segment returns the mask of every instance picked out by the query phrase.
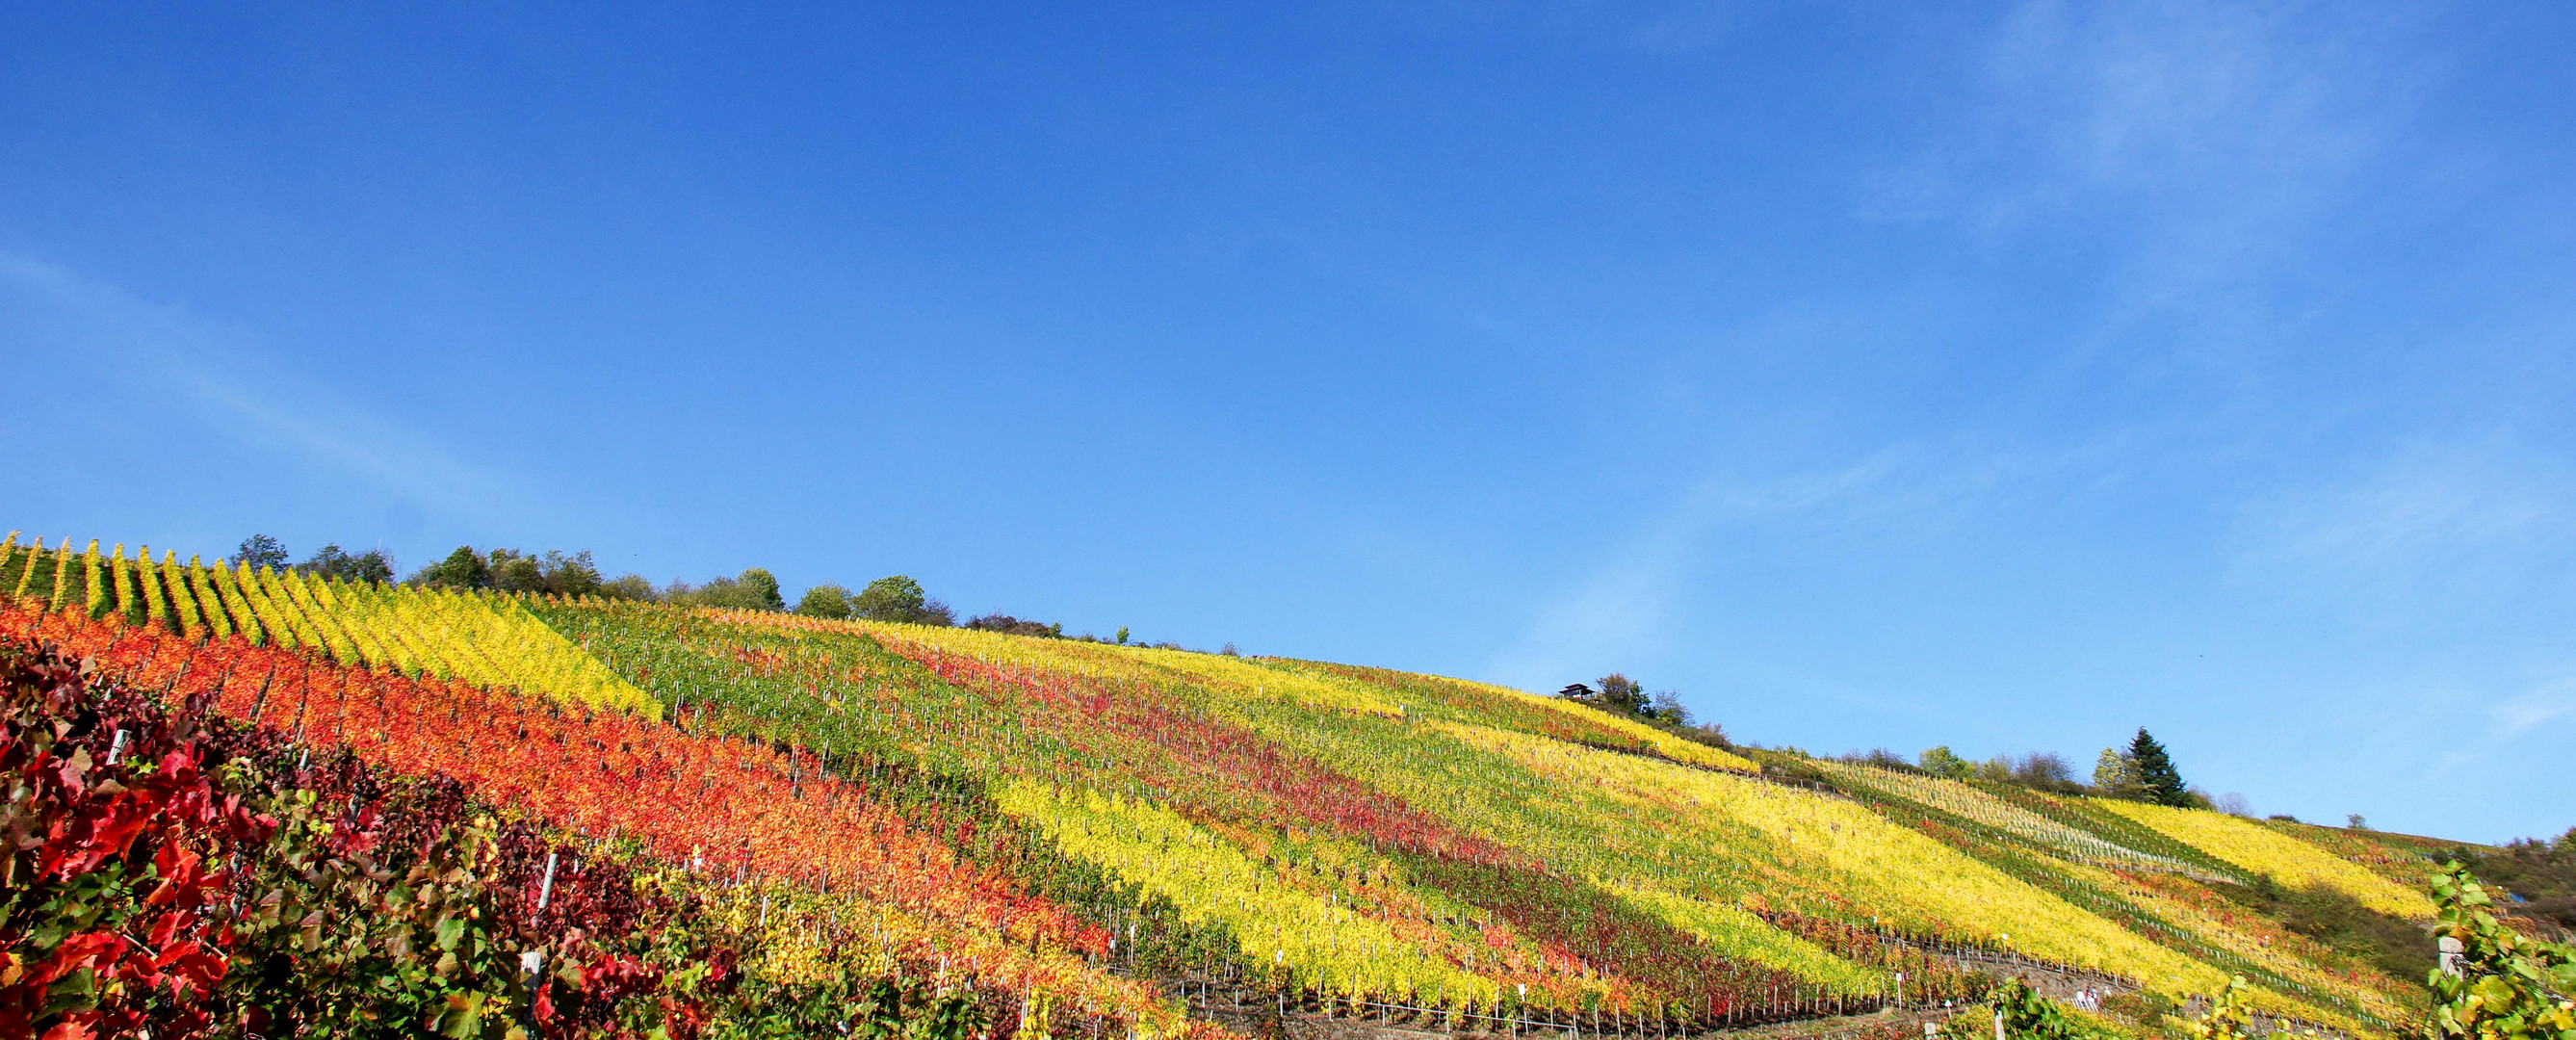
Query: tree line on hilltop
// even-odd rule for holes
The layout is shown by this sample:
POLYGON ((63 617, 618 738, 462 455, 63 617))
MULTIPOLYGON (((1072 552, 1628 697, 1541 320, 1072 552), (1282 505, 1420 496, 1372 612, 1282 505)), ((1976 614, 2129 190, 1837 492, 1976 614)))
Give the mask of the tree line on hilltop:
MULTIPOLYGON (((1109 637, 1066 634, 1062 625, 991 612, 959 622, 955 611, 905 574, 874 579, 856 591, 830 581, 807 588, 791 607, 775 574, 760 566, 694 585, 677 579, 659 587, 637 573, 606 577, 588 551, 528 553, 512 548, 460 546, 445 557, 411 573, 402 583, 424 587, 596 597, 747 610, 790 612, 825 619, 855 619, 958 627, 1042 638, 1063 638, 1126 645, 1132 641, 1125 626, 1109 637)), ((2168 750, 2142 726, 2126 744, 2102 749, 2087 781, 2064 756, 2045 751, 1973 762, 1944 745, 1927 749, 1911 759, 1884 748, 1835 756, 1840 761, 1950 779, 2011 784, 2050 793, 2089 795, 2245 814, 2241 795, 2211 795, 2185 782, 2168 750)), ((1716 721, 1695 721, 1675 690, 1648 693, 1641 684, 1619 672, 1585 683, 1568 684, 1558 696, 1713 747, 1738 748, 1716 721)), ((231 560, 347 581, 392 583, 397 568, 381 548, 354 554, 333 543, 294 565, 282 543, 264 533, 245 540, 231 560)), ((1768 749, 1749 743, 1744 747, 1794 759, 1815 757, 1795 747, 1768 749)), ((1186 649, 1166 641, 1136 645, 1186 649)), ((2346 821, 2357 830, 2365 825, 2357 814, 2346 821)), ((1239 654, 1230 642, 1215 653, 1239 654)))
MULTIPOLYGON (((2126 746, 2105 747, 2099 754, 2089 784, 2078 780, 2066 760, 2053 752, 2036 752, 2016 758, 2002 754, 1981 763, 1962 758, 1945 745, 1925 750, 1913 762, 1895 761, 1891 767, 1951 779, 1976 779, 2015 784, 2041 791, 2109 797, 2185 808, 2221 808, 2218 801, 2185 783, 2167 750, 2145 727, 2140 727, 2126 746)), ((1882 750, 1844 758, 1890 768, 1890 755, 1882 750)))
POLYGON ((1680 701, 1678 691, 1667 689, 1648 695, 1640 684, 1621 673, 1613 673, 1595 680, 1593 684, 1573 683, 1559 690, 1558 696, 1610 714, 1638 721, 1699 743, 1721 748, 1734 747, 1721 725, 1713 721, 1698 722, 1680 701))
MULTIPOLYGON (((2079 780, 2065 757, 2047 751, 2020 756, 1999 755, 1981 763, 1962 758, 1946 745, 1930 748, 1911 760, 1884 748, 1838 756, 1839 761, 1943 778, 2013 784, 2049 793, 2084 794, 2180 807, 2211 808, 2242 814, 2241 796, 2213 797, 2185 783, 2166 748, 2142 726, 2126 746, 2105 747, 2097 760, 2090 784, 2079 780)), ((1725 749, 1767 751, 1792 758, 1816 757, 1794 747, 1766 749, 1757 744, 1735 745, 1717 722, 1695 722, 1675 690, 1663 690, 1648 695, 1641 684, 1619 672, 1585 683, 1569 684, 1558 691, 1558 696, 1600 711, 1659 727, 1682 737, 1725 749)))
POLYGON ((2018 756, 2000 754, 1981 762, 1958 755, 1947 744, 1927 749, 1911 760, 1884 748, 1835 756, 1838 761, 1956 780, 1974 780, 2015 785, 2046 793, 2113 798, 2183 808, 2211 809, 2242 815, 2247 812, 2241 795, 2214 796, 2184 781, 2169 751, 2143 726, 2124 744, 2102 749, 2088 781, 2080 778, 2066 758, 2054 752, 2033 752, 2018 756))
MULTIPOLYGON (((1027 636, 1129 645, 1132 636, 1124 625, 1107 638, 1087 634, 1067 636, 1062 625, 991 612, 958 622, 954 608, 928 594, 918 581, 904 574, 878 578, 854 592, 842 584, 826 582, 806 588, 791 608, 774 573, 759 566, 696 584, 677 579, 658 587, 636 572, 607 578, 589 551, 528 553, 512 548, 478 549, 468 544, 402 578, 400 584, 431 588, 592 597, 747 610, 788 612, 826 619, 853 619, 957 627, 1027 636)), ((351 582, 394 584, 397 571, 392 556, 380 548, 354 554, 334 543, 296 564, 280 539, 257 533, 242 542, 229 562, 351 582)), ((1139 643, 1135 645, 1184 650, 1176 643, 1139 643)), ((1217 653, 1239 655, 1228 642, 1217 653)))

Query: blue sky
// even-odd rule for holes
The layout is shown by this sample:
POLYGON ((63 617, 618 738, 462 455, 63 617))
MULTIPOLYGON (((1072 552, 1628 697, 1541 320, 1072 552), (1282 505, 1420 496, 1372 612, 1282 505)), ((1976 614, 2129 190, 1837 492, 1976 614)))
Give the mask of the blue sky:
POLYGON ((17 462, 0 526, 218 555, 249 533, 389 548, 408 569, 463 543, 592 550, 609 569, 699 580, 760 564, 793 588, 907 572, 952 604, 1179 642, 1466 675, 1542 690, 1620 669, 1752 740, 1810 748, 2092 753, 2146 724, 2172 747, 2187 778, 2267 811, 2490 841, 2576 825, 2576 262, 2576 11, 2554 4, 2174 4, 1345 4, 809 9, 300 5, 155 9, 23 4, 0 9, 0 358, 13 375, 0 429, 17 462))

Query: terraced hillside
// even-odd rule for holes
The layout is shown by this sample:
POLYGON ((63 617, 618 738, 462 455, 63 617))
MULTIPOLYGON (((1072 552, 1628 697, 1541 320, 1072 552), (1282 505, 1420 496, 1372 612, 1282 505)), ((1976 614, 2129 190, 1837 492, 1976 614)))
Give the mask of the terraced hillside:
POLYGON ((1189 1002, 1216 990, 1341 1014, 1377 1002, 1606 1031, 1694 1032, 1977 996, 2003 963, 2055 971, 2125 993, 2118 1030, 2245 974, 2266 1012, 2353 1035, 2395 1035, 2419 1017, 2420 986, 2365 958, 2303 936, 2243 893, 2258 887, 2337 893, 2384 917, 2424 923, 2434 912, 2419 883, 2430 844, 1706 746, 1569 702, 1478 683, 1358 667, 788 615, 365 586, 101 550, 19 546, 0 560, 0 640, 84 654, 124 681, 393 775, 450 778, 497 812, 622 848, 716 894, 764 884, 759 920, 803 921, 837 948, 748 965, 774 974, 917 971, 1014 995, 1019 1033, 1202 1031, 1189 1002))

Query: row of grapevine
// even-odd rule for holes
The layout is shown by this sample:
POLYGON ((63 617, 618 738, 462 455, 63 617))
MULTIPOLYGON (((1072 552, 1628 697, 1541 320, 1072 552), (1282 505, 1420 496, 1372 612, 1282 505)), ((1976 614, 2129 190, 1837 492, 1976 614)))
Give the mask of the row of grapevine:
MULTIPOLYGON (((174 702, 111 676, 156 671, 172 651, 105 625, 29 626, 21 615, 0 636, 0 772, 10 777, 10 816, 30 832, 0 851, 10 913, 0 919, 0 1035, 27 1037, 401 1036, 603 1038, 649 1035, 675 1040, 844 1032, 953 1040, 1043 1037, 1053 1006, 949 972, 928 947, 872 959, 847 956, 861 924, 773 884, 722 885, 656 861, 629 845, 584 838, 473 798, 448 777, 408 775, 290 742, 285 734, 209 714, 205 692, 174 702), (81 672, 47 659, 20 640, 32 634, 90 656, 81 672)), ((1113 1026, 1067 1014, 1060 1028, 1113 1026)), ((162 676, 175 694, 185 676, 162 676)))
POLYGON ((1706 1025, 1896 998, 1959 999, 1983 988, 1940 956, 1975 946, 2126 976, 2171 997, 2207 991, 2232 972, 2261 984, 2258 1007, 2358 1032, 2409 1019, 2399 985, 2228 903, 2207 886, 2267 874, 2294 885, 2331 884, 2402 915, 2420 909, 2384 864, 2287 828, 1799 759, 1786 765, 1851 797, 1765 781, 1781 755, 1731 752, 1565 701, 1459 680, 1346 666, 788 615, 367 585, 124 552, 0 540, 0 629, 96 650, 130 674, 326 756, 337 746, 378 770, 452 778, 479 799, 677 868, 711 913, 770 938, 755 957, 765 977, 811 979, 932 964, 937 976, 1155 1034, 1185 1028, 1144 980, 1176 976, 1559 1016, 1595 1010, 1706 1025))
POLYGON ((312 649, 343 665, 368 665, 538 693, 595 710, 632 712, 649 708, 651 701, 509 598, 486 594, 342 583, 288 571, 177 563, 174 553, 155 565, 147 548, 130 560, 121 544, 102 557, 94 540, 84 554, 73 555, 68 538, 50 560, 40 550, 18 548, 13 534, 0 545, 0 581, 16 589, 16 598, 43 597, 53 609, 63 609, 75 594, 82 596, 92 617, 118 614, 134 625, 148 624, 193 637, 238 635, 253 643, 312 649))
MULTIPOLYGON (((2329 991, 2308 984, 2326 981, 2318 972, 2303 965, 2284 964, 2277 972, 2241 958, 2227 957, 2223 945, 2195 938, 2192 931, 2138 910, 2135 906, 2095 885, 2077 882, 2044 868, 2033 872, 2045 878, 2036 892, 2010 885, 2006 879, 2029 880, 2022 871, 2000 867, 2006 878, 1984 877, 1987 882, 2001 882, 2048 909, 2027 918, 2040 921, 2040 927, 1996 928, 1986 936, 1959 935, 1953 928, 1947 936, 1940 930, 1963 917, 1949 909, 1912 917, 1910 923, 1931 926, 1930 939, 1982 938, 1991 942, 1998 935, 2046 936, 2046 924, 2054 919, 2083 928, 2084 935, 2059 941, 2058 949, 2084 948, 2091 936, 2113 935, 2134 959, 2156 961, 2194 974, 2169 976, 2165 989, 2180 993, 2208 983, 2217 973, 2156 948, 2162 943, 2190 956, 2219 955, 2226 965, 2272 981, 2294 999, 2317 998, 2329 1001, 2324 1007, 2275 1002, 2280 1008, 2305 1018, 2338 1021, 2357 1027, 2381 1017, 2354 1005, 2359 1020, 2339 1013, 2335 1008, 2348 1005, 2329 991), (2131 933, 2104 927, 2094 914, 2103 914, 2130 927, 2131 933), (2049 895, 2073 901, 2075 906, 2056 905, 2049 895)), ((1650 886, 1630 886, 1625 893, 1637 905, 1652 907, 1671 921, 1684 922, 1713 944, 1727 944, 1740 956, 1757 959, 1769 952, 1769 963, 1791 962, 1777 951, 1756 951, 1750 941, 1779 934, 1739 910, 1729 923, 1737 926, 1721 930, 1711 927, 1710 918, 1727 919, 1716 908, 1734 909, 1723 895, 1713 899, 1705 886, 1694 897, 1650 886)), ((1868 888, 1838 880, 1820 885, 1813 870, 1788 869, 1771 874, 1778 882, 1758 886, 1773 891, 1835 890, 1845 905, 1827 908, 1829 914, 1844 920, 1858 908, 1849 904, 1868 888)), ((1577 827, 1564 846, 1575 862, 1602 851, 1594 839, 1604 832, 1627 837, 1668 827, 1668 822, 1655 818, 1577 827)), ((1468 792, 1486 791, 1509 784, 1490 774, 1471 777, 1454 769, 1427 786, 1435 791, 1468 792)), ((1099 648, 1042 644, 1018 649, 1015 666, 1029 664, 1032 656, 1099 655, 1099 648)), ((1923 886, 1919 872, 1908 867, 1881 871, 1881 891, 1916 892, 1923 886)), ((952 640, 945 632, 884 626, 890 646, 952 640)), ((1502 844, 1523 851, 1547 846, 1525 830, 1511 835, 1502 844)), ((1844 964, 1827 957, 1825 965, 1808 960, 1801 969, 1811 976, 1833 976, 1832 964, 1844 964)), ((1670 867, 1672 855, 1652 857, 1645 865, 1648 872, 1670 867)), ((1311 718, 1284 729, 1308 731, 1319 728, 1311 718)), ((1418 756, 1426 745, 1416 733, 1408 751, 1418 756)), ((1990 911, 1997 908, 1970 898, 1965 905, 1990 911)), ((1377 754, 1366 756, 1384 763, 1406 757, 1377 754)), ((1012 650, 1004 645, 982 648, 998 655, 1012 650)), ((1425 713, 1417 708, 1407 713, 1419 724, 1425 713)), ((1620 876, 1634 876, 1636 864, 1630 862, 1620 876)), ((1737 851, 1736 863, 1758 859, 1737 851)), ((1768 906, 1768 893, 1751 897, 1755 901, 1768 906)), ((2026 940, 2009 943, 2020 949, 2032 949, 2026 940)), ((1780 788, 1766 788, 1770 792, 1789 793, 1780 788)))
POLYGON ((1316 987, 1345 994, 1409 994, 1443 1003, 1458 1001, 1490 1005, 1502 995, 1500 983, 1429 956, 1418 943, 1403 940, 1391 925, 1288 882, 1229 843, 1164 808, 1091 792, 1070 793, 1022 779, 1001 789, 999 803, 1006 812, 1035 822, 1070 853, 1108 866, 1174 902, 1186 918, 1213 918, 1225 922, 1255 961, 1266 959, 1310 976, 1316 987))
POLYGON ((2194 869, 2190 864, 2130 848, 1984 793, 1966 784, 1890 770, 1821 760, 1813 763, 1840 787, 1861 786, 1905 798, 2043 845, 2058 855, 2103 865, 2188 872, 2194 869))
POLYGON ((198 644, 160 629, 0 607, 0 635, 89 654, 144 687, 203 701, 226 716, 286 733, 305 747, 345 746, 364 760, 402 774, 450 777, 478 797, 601 838, 621 838, 711 881, 766 879, 794 882, 842 929, 868 941, 836 944, 882 972, 902 957, 947 959, 956 979, 1059 999, 1068 1012, 1127 1021, 1154 1033, 1175 1030, 1180 1022, 1149 990, 1090 968, 1082 958, 1105 952, 1106 936, 997 876, 962 865, 946 845, 914 831, 860 782, 824 775, 818 758, 617 715, 569 715, 538 702, 461 683, 343 667, 315 655, 233 641, 198 644))
MULTIPOLYGON (((1406 712, 1412 726, 1382 732, 1340 756, 1377 783, 1444 817, 1469 822, 1471 829, 1575 874, 1604 879, 1633 904, 1728 955, 1779 967, 1858 992, 1884 992, 1889 977, 1859 972, 1850 962, 1777 930, 1735 904, 1756 889, 1792 889, 1797 886, 1765 884, 1762 871, 1744 872, 1745 860, 1694 842, 1688 829, 1676 831, 1668 819, 1605 822, 1579 813, 1529 813, 1530 806, 1564 802, 1564 786, 1524 773, 1516 784, 1507 763, 1462 741, 1441 739, 1443 727, 1417 706, 1406 712), (1660 840, 1670 843, 1656 855, 1620 856, 1622 844, 1660 840), (1494 808, 1522 817, 1522 828, 1497 830, 1494 808), (1426 782, 1388 784, 1399 771, 1426 782)), ((1007 659, 1013 668, 1043 668, 1068 659, 1078 662, 1124 652, 1108 648, 949 634, 945 631, 879 626, 876 630, 889 644, 926 659, 937 655, 937 646, 969 645, 1007 659)), ((1312 735, 1338 722, 1352 726, 1387 726, 1365 714, 1344 712, 1280 719, 1283 708, 1260 698, 1218 700, 1275 739, 1313 744, 1312 735)), ((1151 662, 1183 679, 1205 671, 1192 654, 1151 662)), ((1173 698, 1213 697, 1205 686, 1171 690, 1173 698)), ((1914 919, 1934 934, 1944 927, 1935 914, 1914 919)), ((1238 666, 1220 659, 1215 667, 1238 666)))
POLYGON ((2414 920, 2429 920, 2436 911, 2429 897, 2421 891, 2397 884, 2362 866, 2252 821, 2227 814, 2101 799, 2095 804, 2204 850, 2251 873, 2271 876, 2289 885, 2328 885, 2355 897, 2370 908, 2414 920))
MULTIPOLYGON (((1584 967, 1548 957, 1517 935, 1499 955, 1490 942, 1509 928, 1467 922, 1465 909, 1406 884, 1404 867, 1380 850, 1412 849, 1436 855, 1498 860, 1502 850, 1448 830, 1380 793, 1336 777, 1202 711, 1077 677, 1023 683, 1000 668, 959 655, 933 654, 919 661, 894 655, 864 636, 818 633, 798 621, 761 615, 688 617, 631 608, 550 607, 548 617, 617 662, 648 689, 697 698, 691 715, 810 745, 866 746, 872 755, 909 756, 923 767, 1000 782, 1027 782, 1144 794, 1235 825, 1227 828, 1240 849, 1268 860, 1273 884, 1290 889, 1321 843, 1296 839, 1296 833, 1345 833, 1365 844, 1345 848, 1321 899, 1374 914, 1428 952, 1448 952, 1489 975, 1535 965, 1512 982, 1572 1002, 1582 999, 1584 967)), ((1309 979, 1354 976, 1303 960, 1309 947, 1300 944, 1280 965, 1309 979)), ((1486 985, 1438 987, 1462 1000, 1495 989, 1486 985)), ((1163 891, 1132 871, 1112 872, 1163 891)), ((1108 867, 1084 848, 1065 850, 1108 867)))
POLYGON ((1830 890, 1875 910, 1903 929, 1927 933, 1955 930, 1973 938, 1996 937, 2035 956, 2127 975, 2177 995, 2217 985, 2215 973, 1870 812, 1860 804, 1643 759, 1563 745, 1506 731, 1458 726, 1452 734, 1563 783, 1593 787, 1611 801, 1694 830, 1716 830, 1682 821, 1723 821, 1740 832, 1732 844, 1761 843, 1783 874, 1832 876, 1830 890))
POLYGON ((1263 664, 1292 673, 1338 676, 1381 686, 1421 703, 1448 710, 1458 720, 1522 731, 1579 744, 1651 755, 1709 768, 1756 773, 1760 768, 1740 755, 1689 740, 1635 720, 1607 714, 1570 701, 1472 681, 1363 667, 1264 657, 1263 664))

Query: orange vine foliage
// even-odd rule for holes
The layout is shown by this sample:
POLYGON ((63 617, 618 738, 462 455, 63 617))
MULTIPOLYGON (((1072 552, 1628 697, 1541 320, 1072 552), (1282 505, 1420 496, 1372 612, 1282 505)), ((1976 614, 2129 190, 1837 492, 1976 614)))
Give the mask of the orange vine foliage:
POLYGON ((973 960, 980 974, 1023 991, 1078 994, 1094 1002, 1134 1006, 1154 999, 1139 986, 1091 971, 1059 950, 1101 955, 1108 935, 1001 877, 966 864, 946 845, 917 831, 857 781, 823 774, 815 756, 721 737, 696 735, 670 724, 615 715, 575 715, 454 680, 413 679, 235 639, 197 643, 163 629, 46 610, 41 602, 0 603, 0 638, 56 646, 171 700, 205 695, 218 711, 326 748, 345 743, 369 760, 407 774, 454 776, 485 801, 517 807, 593 835, 615 834, 643 841, 654 854, 722 879, 756 876, 786 880, 901 909, 953 932, 956 944, 937 953, 973 960))

